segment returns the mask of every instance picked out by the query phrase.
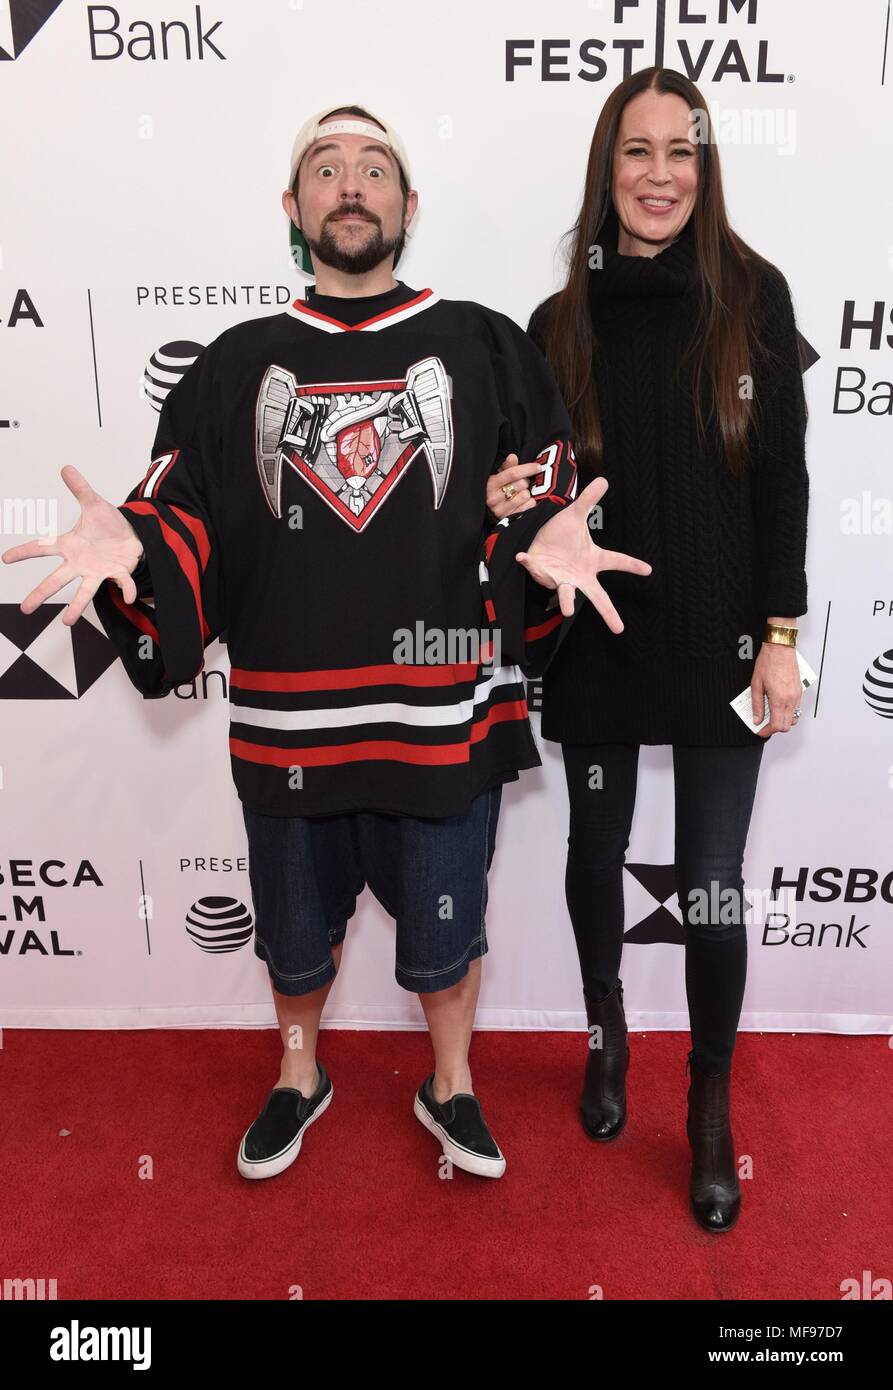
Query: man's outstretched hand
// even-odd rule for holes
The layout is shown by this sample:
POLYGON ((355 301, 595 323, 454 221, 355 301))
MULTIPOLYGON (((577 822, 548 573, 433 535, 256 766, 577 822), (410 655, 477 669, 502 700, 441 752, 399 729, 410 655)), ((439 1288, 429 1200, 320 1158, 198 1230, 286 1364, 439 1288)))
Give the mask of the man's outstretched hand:
POLYGON ((611 570, 620 570, 645 576, 651 573, 652 565, 623 553, 603 549, 593 543, 587 520, 588 515, 610 486, 604 477, 592 481, 574 501, 540 528, 527 552, 521 552, 515 557, 539 584, 557 591, 562 614, 567 617, 573 616, 576 589, 581 590, 601 615, 612 632, 623 632, 623 622, 598 580, 599 572, 611 570))
POLYGON ((101 584, 111 578, 121 589, 126 603, 133 603, 137 596, 136 586, 131 576, 142 555, 142 546, 136 532, 118 508, 95 492, 81 473, 72 464, 61 468, 62 479, 81 505, 81 515, 72 529, 60 536, 31 540, 6 551, 0 556, 5 564, 46 555, 60 555, 64 562, 26 596, 20 606, 22 613, 30 614, 47 599, 76 577, 82 581, 63 614, 62 621, 70 626, 77 622, 101 584))

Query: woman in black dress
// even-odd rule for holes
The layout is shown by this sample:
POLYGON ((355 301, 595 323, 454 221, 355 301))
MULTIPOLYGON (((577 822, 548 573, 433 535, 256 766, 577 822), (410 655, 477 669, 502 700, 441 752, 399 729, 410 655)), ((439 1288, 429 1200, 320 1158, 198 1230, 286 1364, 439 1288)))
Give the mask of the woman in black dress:
MULTIPOLYGON (((798 616, 806 612, 805 549, 809 490, 804 448, 806 410, 793 308, 785 277, 732 232, 726 217, 718 158, 704 101, 696 86, 674 70, 652 68, 634 74, 610 94, 594 131, 581 213, 570 234, 568 283, 535 310, 529 328, 556 373, 574 423, 581 486, 602 475, 610 488, 589 521, 599 545, 636 555, 653 566, 651 577, 607 574, 603 585, 625 621, 622 633, 612 633, 589 604, 581 608, 543 679, 542 734, 561 743, 571 807, 565 891, 579 954, 590 1038, 580 1109, 583 1126, 594 1140, 612 1140, 625 1125, 628 1049, 620 967, 624 925, 622 876, 635 801, 640 744, 671 744, 674 764, 676 885, 684 921, 685 974, 692 1040, 687 1130, 692 1152, 690 1196, 694 1217, 710 1231, 727 1231, 737 1219, 741 1201, 728 1107, 731 1064, 745 984, 747 951, 742 863, 765 739, 796 727, 801 686, 795 652, 798 616), (749 685, 756 718, 748 727, 728 703, 749 685), (771 720, 757 730, 766 698, 771 720)), ((487 503, 499 518, 535 505, 534 464, 507 465, 491 480, 487 503)))

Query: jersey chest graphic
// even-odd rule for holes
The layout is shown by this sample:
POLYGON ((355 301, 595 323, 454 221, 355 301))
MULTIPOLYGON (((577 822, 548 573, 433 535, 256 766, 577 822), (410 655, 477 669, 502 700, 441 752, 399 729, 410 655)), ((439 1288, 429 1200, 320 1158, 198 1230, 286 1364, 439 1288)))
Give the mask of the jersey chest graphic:
POLYGON ((347 525, 357 532, 364 530, 414 460, 421 456, 430 469, 435 509, 441 505, 448 482, 453 452, 453 433, 449 379, 439 357, 427 357, 411 365, 402 379, 373 381, 299 383, 292 372, 275 364, 267 368, 259 391, 256 408, 256 457, 261 490, 274 516, 282 516, 282 466, 289 465, 347 525))

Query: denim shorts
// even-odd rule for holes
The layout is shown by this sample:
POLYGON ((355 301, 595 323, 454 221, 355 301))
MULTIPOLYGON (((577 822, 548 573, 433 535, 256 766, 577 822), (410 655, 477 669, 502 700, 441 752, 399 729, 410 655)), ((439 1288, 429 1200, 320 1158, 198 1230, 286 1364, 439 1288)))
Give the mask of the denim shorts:
POLYGON ((488 952, 484 918, 488 895, 487 876, 493 856, 502 789, 501 784, 479 795, 464 814, 451 818, 419 819, 366 811, 318 818, 270 816, 242 807, 248 839, 249 877, 255 912, 254 953, 266 963, 273 987, 284 995, 300 995, 317 990, 333 979, 336 971, 330 948, 343 940, 360 892, 367 885, 396 923, 395 978, 404 989, 422 993, 441 991, 459 982, 467 973, 469 962, 488 952))

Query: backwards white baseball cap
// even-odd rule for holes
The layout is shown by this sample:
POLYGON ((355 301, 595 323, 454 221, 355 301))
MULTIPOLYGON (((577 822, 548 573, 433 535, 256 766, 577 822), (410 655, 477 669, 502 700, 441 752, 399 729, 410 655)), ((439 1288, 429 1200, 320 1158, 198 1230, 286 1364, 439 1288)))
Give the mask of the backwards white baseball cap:
MULTIPOLYGON (((299 131, 293 143, 289 179, 289 188, 293 187, 298 168, 306 151, 321 138, 342 135, 364 135, 381 143, 390 150, 402 171, 408 187, 413 187, 408 159, 402 142, 394 129, 374 113, 363 107, 370 119, 347 114, 332 115, 358 103, 349 102, 341 106, 329 106, 306 121, 299 131)), ((313 270, 309 249, 303 234, 290 219, 290 244, 293 258, 300 261, 304 272, 312 274, 313 270)))

